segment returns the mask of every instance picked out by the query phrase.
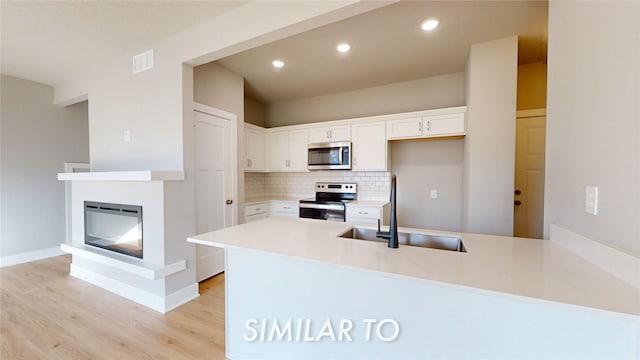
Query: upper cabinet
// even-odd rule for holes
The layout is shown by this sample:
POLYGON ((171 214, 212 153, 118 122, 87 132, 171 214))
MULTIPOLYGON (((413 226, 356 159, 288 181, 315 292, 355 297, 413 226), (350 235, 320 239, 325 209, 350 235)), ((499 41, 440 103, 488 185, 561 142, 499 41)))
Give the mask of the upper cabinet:
POLYGON ((351 125, 345 125, 325 127, 309 128, 308 133, 308 143, 323 143, 330 142, 351 141, 351 125))
POLYGON ((425 137, 446 136, 465 135, 465 113, 454 113, 451 114, 427 116, 423 117, 423 123, 424 135, 425 137))
POLYGON ((388 157, 387 152, 388 148, 388 144, 385 133, 385 121, 357 124, 352 125, 353 142, 352 149, 352 170, 357 171, 386 171, 388 167, 388 157))
POLYGON ((267 133, 266 141, 267 145, 268 171, 294 172, 307 172, 307 155, 308 133, 306 128, 301 130, 291 130, 275 131, 267 133))
POLYGON ((423 133, 422 126, 422 117, 413 117, 411 118, 387 121, 386 125, 387 137, 389 139, 396 139, 413 138, 422 137, 423 133))
POLYGON ((342 142, 351 141, 352 171, 386 171, 390 170, 388 140, 419 139, 457 137, 465 135, 465 121, 466 107, 454 107, 397 114, 393 114, 304 125, 296 125, 266 129, 250 125, 246 126, 247 160, 244 171, 307 172, 308 153, 307 146, 312 143, 342 142))
POLYGON ((245 142, 246 152, 245 171, 257 172, 261 172, 265 171, 265 133, 264 129, 253 125, 245 124, 245 142))
POLYGON ((447 113, 443 113, 446 109, 441 110, 437 113, 432 115, 426 114, 421 116, 397 119, 387 121, 387 140, 413 139, 439 137, 460 136, 465 135, 465 112, 464 108, 454 108, 452 112, 447 113))

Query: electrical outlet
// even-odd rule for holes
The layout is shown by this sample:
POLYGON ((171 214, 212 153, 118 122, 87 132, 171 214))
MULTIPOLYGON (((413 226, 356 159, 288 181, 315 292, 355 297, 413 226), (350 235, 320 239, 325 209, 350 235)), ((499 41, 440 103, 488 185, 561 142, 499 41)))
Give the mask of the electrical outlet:
POLYGON ((598 214, 598 187, 594 186, 586 186, 585 197, 585 212, 589 214, 596 215, 598 214))
POLYGON ((131 134, 130 130, 124 130, 123 133, 123 141, 126 142, 130 142, 131 140, 131 134))
POLYGON ((438 197, 438 193, 437 189, 431 189, 430 191, 430 195, 431 199, 437 199, 438 197))

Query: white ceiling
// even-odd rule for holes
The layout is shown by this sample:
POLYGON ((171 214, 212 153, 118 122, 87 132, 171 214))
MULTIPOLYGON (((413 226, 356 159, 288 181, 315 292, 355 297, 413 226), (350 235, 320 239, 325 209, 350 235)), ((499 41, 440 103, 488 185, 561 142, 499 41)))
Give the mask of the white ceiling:
MULTIPOLYGON (((516 34, 520 34, 520 63, 546 60, 548 1, 403 1, 382 8, 219 60, 224 66, 245 77, 247 96, 265 104, 463 71, 470 45, 516 34), (432 33, 424 33, 417 27, 426 17, 438 17, 442 25, 432 33), (347 41, 353 46, 349 54, 341 56, 335 51, 336 43, 347 41), (276 57, 288 62, 284 69, 276 72, 269 63, 276 57)), ((53 85, 58 84, 101 63, 140 51, 156 41, 244 5, 248 1, 15 1, 1 0, 1 73, 53 85)))
POLYGON ((156 41, 243 5, 248 1, 62 1, 15 1, 1 0, 1 73, 53 85, 58 84, 68 78, 88 70, 100 63, 127 55, 131 55, 156 41))
POLYGON ((520 64, 546 60, 548 1, 403 1, 373 11, 218 60, 223 66, 245 77, 245 92, 248 97, 265 104, 338 92, 463 71, 472 44, 520 34, 520 64), (433 33, 426 33, 419 29, 420 22, 430 17, 437 17, 441 24, 433 33), (352 50, 346 56, 337 52, 334 46, 343 41, 351 44, 352 50), (278 70, 272 69, 271 62, 276 57, 286 62, 285 68, 278 70))

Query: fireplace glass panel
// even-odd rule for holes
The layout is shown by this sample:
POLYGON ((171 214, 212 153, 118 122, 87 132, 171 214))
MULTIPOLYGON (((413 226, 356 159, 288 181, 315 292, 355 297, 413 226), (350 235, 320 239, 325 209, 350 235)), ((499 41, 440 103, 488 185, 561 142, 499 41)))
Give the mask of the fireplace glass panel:
POLYGON ((90 245, 141 258, 143 253, 142 210, 141 206, 118 204, 91 202, 85 201, 85 244, 90 245))

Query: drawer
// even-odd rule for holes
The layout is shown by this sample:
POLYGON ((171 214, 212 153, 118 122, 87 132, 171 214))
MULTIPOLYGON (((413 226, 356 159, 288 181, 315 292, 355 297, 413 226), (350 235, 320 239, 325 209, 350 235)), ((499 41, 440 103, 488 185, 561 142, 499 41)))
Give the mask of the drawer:
POLYGON ((297 217, 299 209, 299 203, 292 201, 271 201, 270 208, 270 213, 274 215, 289 216, 293 216, 297 217))
POLYGON ((346 213, 347 221, 350 218, 359 218, 372 219, 377 221, 377 219, 382 218, 382 208, 373 206, 347 206, 346 213))
POLYGON ((245 222, 249 222, 265 218, 269 217, 267 213, 255 213, 257 214, 247 215, 245 217, 245 222))
POLYGON ((245 206, 245 216, 251 216, 257 214, 268 214, 269 210, 269 203, 267 202, 261 202, 263 203, 258 203, 251 205, 249 205, 245 206))

